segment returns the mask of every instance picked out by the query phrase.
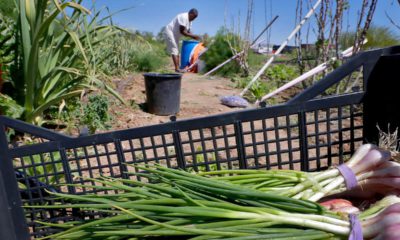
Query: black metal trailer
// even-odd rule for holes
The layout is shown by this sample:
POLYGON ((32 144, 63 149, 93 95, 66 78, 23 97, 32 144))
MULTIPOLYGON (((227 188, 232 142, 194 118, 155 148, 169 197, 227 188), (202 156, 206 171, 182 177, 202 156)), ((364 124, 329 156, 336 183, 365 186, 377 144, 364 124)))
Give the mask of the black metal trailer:
POLYGON ((45 129, 33 126, 23 122, 0 116, 0 239, 26 239, 48 235, 52 230, 38 228, 34 220, 51 221, 66 221, 79 217, 80 212, 22 208, 22 205, 51 204, 44 189, 79 194, 85 194, 84 190, 71 187, 58 187, 58 183, 70 183, 93 184, 93 182, 84 180, 78 176, 94 177, 102 175, 127 178, 126 171, 136 171, 124 163, 150 164, 157 163, 176 168, 200 170, 243 168, 284 168, 311 171, 324 169, 332 165, 341 163, 349 157, 362 142, 376 142, 378 138, 377 124, 383 129, 395 130, 400 124, 399 89, 400 47, 393 47, 360 53, 349 59, 343 65, 285 104, 180 121, 172 118, 170 123, 74 138, 45 129), (362 87, 346 95, 330 95, 326 92, 333 86, 340 84, 351 74, 361 77, 362 87), (41 143, 20 146, 16 143, 8 142, 6 134, 10 129, 42 139, 41 143))

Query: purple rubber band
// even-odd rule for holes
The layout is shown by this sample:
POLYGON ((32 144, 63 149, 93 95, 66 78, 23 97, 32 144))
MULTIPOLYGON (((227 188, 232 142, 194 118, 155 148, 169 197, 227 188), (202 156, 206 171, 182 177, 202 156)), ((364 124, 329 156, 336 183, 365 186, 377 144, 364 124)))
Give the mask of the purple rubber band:
POLYGON ((348 240, 363 240, 363 236, 362 229, 360 222, 357 216, 358 215, 352 214, 349 215, 350 220, 351 230, 348 240))
POLYGON ((342 164, 337 167, 338 171, 339 170, 345 181, 347 189, 350 190, 356 187, 358 184, 356 177, 354 173, 349 167, 344 164, 342 164))

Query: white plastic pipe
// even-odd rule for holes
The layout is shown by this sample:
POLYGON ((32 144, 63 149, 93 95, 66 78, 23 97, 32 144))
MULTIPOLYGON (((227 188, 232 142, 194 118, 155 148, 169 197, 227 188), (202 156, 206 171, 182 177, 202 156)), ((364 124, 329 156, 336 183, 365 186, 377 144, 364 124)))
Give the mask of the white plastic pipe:
POLYGON ((205 74, 204 75, 204 76, 208 76, 216 71, 225 65, 238 57, 245 52, 243 51, 241 51, 225 61, 217 66, 216 67, 205 74))
MULTIPOLYGON (((337 59, 334 57, 327 62, 325 62, 321 64, 307 72, 291 81, 287 83, 275 90, 262 97, 261 100, 257 101, 256 104, 260 102, 262 102, 291 87, 327 69, 332 61, 334 61, 337 59)), ((353 47, 350 47, 342 52, 341 55, 343 57, 350 57, 353 53, 353 47)), ((367 41, 367 39, 366 38, 362 44, 364 45, 367 41)))
POLYGON ((241 98, 247 92, 252 85, 265 71, 272 63, 275 59, 281 52, 286 46, 288 43, 295 35, 301 28, 304 24, 311 16, 315 11, 322 1, 323 0, 318 0, 314 6, 312 8, 302 20, 296 27, 286 40, 284 41, 278 49, 271 57, 268 61, 259 71, 248 84, 246 87, 240 94, 241 98))
POLYGON ((310 77, 315 75, 327 69, 328 65, 329 65, 328 62, 326 62, 321 64, 307 72, 293 80, 287 83, 275 90, 262 97, 259 101, 262 102, 291 87, 309 78, 310 77))

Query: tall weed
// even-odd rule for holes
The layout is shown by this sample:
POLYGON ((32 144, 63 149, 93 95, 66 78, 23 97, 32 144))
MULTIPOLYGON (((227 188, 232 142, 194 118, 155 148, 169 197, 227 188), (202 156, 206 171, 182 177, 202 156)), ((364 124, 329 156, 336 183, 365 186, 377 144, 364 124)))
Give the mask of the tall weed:
POLYGON ((133 33, 126 32, 117 35, 102 43, 100 48, 97 50, 99 51, 98 55, 105 57, 105 62, 104 60, 100 67, 107 75, 122 75, 134 71, 145 72, 156 71, 162 68, 166 63, 166 55, 164 52, 164 46, 154 41, 142 38, 140 35, 133 33))

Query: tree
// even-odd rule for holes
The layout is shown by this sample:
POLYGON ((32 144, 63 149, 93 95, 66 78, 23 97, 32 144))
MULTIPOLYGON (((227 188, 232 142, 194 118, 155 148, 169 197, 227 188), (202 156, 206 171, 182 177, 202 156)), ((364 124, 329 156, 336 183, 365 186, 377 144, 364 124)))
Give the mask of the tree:
POLYGON ((163 27, 162 27, 156 37, 156 40, 160 42, 165 42, 165 33, 164 35, 165 30, 165 26, 163 27))
MULTIPOLYGON (((394 33, 389 27, 383 26, 371 26, 367 32, 366 37, 368 40, 367 44, 365 44, 363 48, 366 49, 379 48, 391 46, 400 44, 400 40, 399 36, 394 33)), ((357 33, 353 32, 349 32, 342 35, 340 39, 340 44, 343 48, 347 48, 352 46, 354 42, 355 34, 357 33)))
MULTIPOLYGON (((230 46, 237 47, 232 45, 232 43, 239 43, 240 37, 227 30, 226 28, 221 28, 213 38, 208 50, 204 55, 204 60, 206 64, 206 71, 210 70, 217 66, 217 65, 233 56, 230 46), (228 42, 227 39, 231 39, 231 46, 228 42)), ((236 61, 233 61, 227 64, 218 71, 219 74, 226 76, 240 72, 240 67, 236 61)))
MULTIPOLYGON (((340 53, 339 44, 339 37, 342 31, 342 26, 344 11, 349 8, 349 4, 348 0, 322 0, 318 10, 314 14, 316 22, 316 30, 312 25, 313 31, 316 35, 315 47, 310 47, 302 48, 302 31, 300 30, 296 35, 296 45, 300 47, 297 48, 297 61, 299 68, 301 74, 310 69, 324 62, 326 62, 333 57, 339 57, 340 53), (306 61, 303 59, 312 59, 315 61, 306 61)), ((308 4, 310 8, 310 0, 298 0, 296 10, 296 26, 303 18, 303 5, 308 4)), ((308 29, 306 35, 306 46, 310 45, 308 41, 309 37, 310 29, 308 29)), ((307 87, 307 83, 303 81, 303 87, 307 87)))
POLYGON ((155 38, 153 33, 148 31, 144 31, 138 32, 140 31, 136 32, 139 33, 137 34, 141 36, 147 41, 153 41, 155 38))
POLYGON ((235 59, 243 71, 243 76, 248 76, 250 72, 248 61, 248 56, 250 48, 250 37, 252 26, 252 21, 254 13, 254 0, 248 0, 248 4, 247 11, 246 20, 243 32, 244 32, 242 36, 241 32, 242 30, 240 26, 240 11, 239 14, 238 24, 236 33, 234 26, 231 30, 232 34, 228 34, 226 40, 232 52, 232 55, 237 55, 237 58, 235 59), (239 38, 234 37, 238 36, 239 38))
MULTIPOLYGON (((330 70, 340 64, 340 52, 346 48, 353 46, 353 53, 360 51, 362 44, 367 36, 376 8, 377 0, 362 0, 360 4, 356 5, 353 1, 345 0, 323 0, 318 11, 314 13, 317 27, 310 25, 312 31, 308 28, 306 38, 308 42, 309 37, 309 33, 314 32, 316 36, 315 48, 306 49, 300 48, 297 54, 297 58, 299 66, 300 72, 306 71, 324 62, 330 62, 330 70), (358 14, 355 26, 356 32, 342 34, 343 17, 345 12, 349 15, 350 6, 358 9, 358 14), (313 59, 313 61, 304 61, 304 59, 313 59), (334 56, 337 60, 330 61, 334 56), (346 39, 346 45, 342 42, 346 39)), ((310 4, 311 0, 298 0, 296 12, 296 24, 300 21, 302 14, 304 4, 310 4)), ((320 78, 322 76, 314 76, 313 82, 303 82, 303 88, 320 78)), ((300 31, 297 36, 296 44, 301 45, 300 31)), ((336 92, 343 92, 338 87, 336 92)), ((348 77, 347 82, 352 80, 348 77)), ((328 70, 322 73, 325 75, 328 70)), ((344 86, 349 85, 346 82, 344 86)))

